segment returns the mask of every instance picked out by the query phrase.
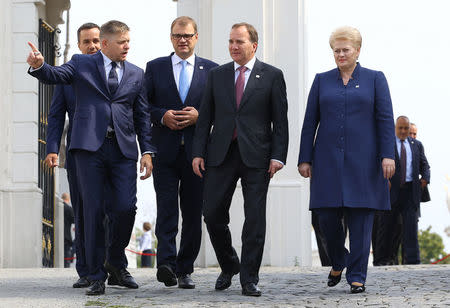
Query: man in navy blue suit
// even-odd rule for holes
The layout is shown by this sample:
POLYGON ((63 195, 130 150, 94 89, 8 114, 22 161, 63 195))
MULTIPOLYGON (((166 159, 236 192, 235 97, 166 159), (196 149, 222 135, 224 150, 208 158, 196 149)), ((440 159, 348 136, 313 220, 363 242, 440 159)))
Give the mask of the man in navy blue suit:
POLYGON ((377 231, 372 238, 374 255, 374 265, 387 265, 398 264, 397 259, 397 255, 400 242, 402 246, 402 264, 420 264, 420 256, 418 240, 418 221, 420 214, 420 206, 422 190, 430 181, 430 167, 427 160, 422 143, 420 141, 409 136, 410 121, 406 116, 399 116, 396 122, 396 135, 395 156, 396 170, 394 175, 390 181, 390 189, 391 211, 377 213, 375 223, 377 227, 377 231), (402 230, 398 230, 399 225, 402 230))
POLYGON ((128 245, 134 222, 136 210, 136 164, 138 157, 137 136, 142 156, 140 163, 140 172, 145 172, 141 179, 150 178, 152 167, 151 153, 157 151, 151 144, 151 130, 149 120, 149 109, 144 86, 144 74, 143 70, 125 60, 129 49, 129 27, 120 21, 109 21, 100 27, 101 50, 93 55, 74 55, 70 61, 59 67, 53 67, 45 63, 42 55, 33 44, 29 43, 32 49, 26 62, 31 66, 29 73, 43 82, 54 84, 72 84, 76 99, 76 106, 73 121, 70 150, 74 156, 83 204, 86 261, 89 273, 87 278, 93 282, 85 294, 90 295, 105 294, 105 282, 109 274, 117 284, 130 288, 139 288, 126 268, 128 263, 123 249, 128 245), (105 265, 105 241, 103 221, 104 215, 105 185, 109 185, 111 196, 108 211, 113 227, 108 256, 105 265))
POLYGON ((158 150, 153 162, 154 187, 156 192, 157 208, 156 235, 158 239, 157 260, 158 267, 157 276, 158 281, 162 282, 167 286, 173 286, 178 283, 178 288, 193 289, 195 285, 190 275, 193 271, 193 265, 199 251, 201 240, 202 193, 203 187, 202 180, 194 174, 191 167, 192 157, 192 141, 201 100, 206 83, 208 72, 218 64, 196 56, 194 50, 198 37, 196 22, 191 17, 183 16, 175 19, 171 26, 171 40, 175 52, 169 56, 158 58, 147 63, 145 79, 153 129, 153 136, 152 143, 158 150), (178 229, 179 206, 182 214, 182 224, 180 248, 177 255, 176 244, 176 237, 178 229), (180 196, 180 204, 177 203, 180 196))
MULTIPOLYGON (((65 167, 67 171, 67 178, 69 185, 72 207, 74 211, 75 231, 76 268, 79 278, 73 285, 74 288, 82 288, 87 287, 91 284, 88 279, 88 269, 86 265, 83 217, 82 211, 83 211, 81 196, 78 187, 75 164, 72 153, 68 151, 70 144, 73 118, 75 110, 75 95, 71 85, 57 85, 55 88, 48 117, 48 122, 46 146, 47 155, 45 161, 48 166, 52 168, 58 166, 58 155, 60 147, 61 138, 63 133, 66 115, 68 112, 69 120, 69 126, 67 134, 66 155, 66 160, 65 167)), ((100 50, 100 27, 93 23, 85 23, 77 29, 78 47, 82 54, 94 54, 100 50)))

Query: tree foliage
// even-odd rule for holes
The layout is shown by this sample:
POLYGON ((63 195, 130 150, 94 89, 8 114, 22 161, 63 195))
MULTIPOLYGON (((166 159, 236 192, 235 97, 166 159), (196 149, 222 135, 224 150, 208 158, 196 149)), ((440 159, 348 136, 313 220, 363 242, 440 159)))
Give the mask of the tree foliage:
MULTIPOLYGON (((418 238, 420 250, 421 263, 425 264, 429 264, 446 256, 448 254, 444 250, 444 246, 442 238, 440 235, 434 232, 431 232, 431 225, 425 230, 420 230, 418 234, 418 238)), ((450 257, 438 263, 441 264, 450 264, 450 257)))

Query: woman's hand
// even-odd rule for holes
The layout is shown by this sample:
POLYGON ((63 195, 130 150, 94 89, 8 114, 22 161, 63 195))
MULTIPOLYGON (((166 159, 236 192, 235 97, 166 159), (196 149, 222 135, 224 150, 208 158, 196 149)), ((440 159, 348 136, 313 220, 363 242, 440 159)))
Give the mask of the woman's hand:
POLYGON ((301 176, 303 176, 305 178, 310 178, 312 175, 312 168, 310 163, 302 163, 298 166, 298 170, 301 176))
POLYGON ((383 174, 385 179, 391 179, 395 172, 395 161, 392 159, 387 158, 383 158, 382 163, 383 174))

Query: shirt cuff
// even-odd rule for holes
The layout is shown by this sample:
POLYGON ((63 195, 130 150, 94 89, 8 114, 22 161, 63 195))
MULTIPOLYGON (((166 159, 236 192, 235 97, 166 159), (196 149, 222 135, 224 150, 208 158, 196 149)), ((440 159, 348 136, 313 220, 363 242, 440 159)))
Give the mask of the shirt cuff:
POLYGON ((36 68, 34 68, 30 66, 30 67, 29 71, 32 72, 36 71, 40 69, 44 66, 44 62, 40 67, 36 68))
POLYGON ((280 163, 284 166, 285 165, 282 161, 275 159, 271 159, 271 161, 275 161, 280 163))
POLYGON ((142 156, 146 154, 150 154, 153 158, 154 155, 151 155, 156 153, 149 151, 145 151, 147 152, 142 153, 142 156))

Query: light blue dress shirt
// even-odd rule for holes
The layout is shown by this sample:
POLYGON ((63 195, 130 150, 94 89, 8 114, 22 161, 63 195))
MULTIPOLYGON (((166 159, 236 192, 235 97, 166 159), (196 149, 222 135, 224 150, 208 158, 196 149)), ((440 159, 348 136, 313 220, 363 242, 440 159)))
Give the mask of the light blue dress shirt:
MULTIPOLYGON (((110 71, 111 71, 112 67, 111 62, 112 64, 112 60, 107 57, 104 53, 100 51, 103 57, 104 64, 106 76, 106 80, 108 80, 110 71)), ((121 62, 116 62, 117 66, 116 67, 116 71, 118 79, 119 85, 123 76, 123 63, 121 62)))
MULTIPOLYGON (((412 175, 412 151, 408 139, 405 139, 404 144, 405 144, 406 156, 406 177, 405 181, 407 182, 411 182, 413 180, 412 175)), ((396 144, 399 158, 400 158, 401 152, 401 141, 396 135, 396 144)))

